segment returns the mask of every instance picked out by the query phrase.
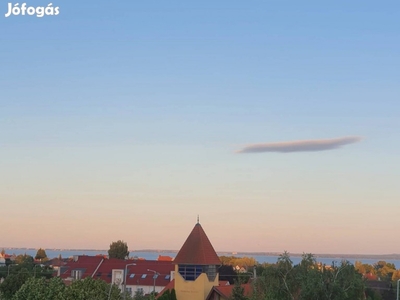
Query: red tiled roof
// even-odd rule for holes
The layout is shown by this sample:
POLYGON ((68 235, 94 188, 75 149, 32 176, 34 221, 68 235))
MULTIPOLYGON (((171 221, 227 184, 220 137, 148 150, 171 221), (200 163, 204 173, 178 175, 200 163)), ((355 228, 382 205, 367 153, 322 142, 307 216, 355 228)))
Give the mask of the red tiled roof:
MULTIPOLYGON (((225 286, 214 286, 210 293, 206 299, 214 299, 214 298, 210 296, 214 293, 216 293, 222 297, 224 299, 229 299, 232 294, 232 291, 235 286, 236 285, 227 285, 225 286)), ((251 293, 251 286, 248 282, 247 284, 243 284, 241 285, 244 289, 244 294, 245 296, 249 296, 251 293)))
POLYGON ((148 271, 148 269, 152 270, 159 273, 159 274, 155 280, 155 286, 166 286, 170 281, 170 273, 174 270, 174 266, 172 262, 163 261, 147 260, 127 260, 109 259, 104 261, 100 267, 96 272, 94 278, 98 279, 102 279, 108 283, 111 283, 112 270, 115 269, 125 270, 125 266, 128 264, 134 263, 137 265, 132 265, 127 267, 127 285, 134 285, 153 286, 154 282, 153 275, 154 277, 154 272, 148 271), (146 274, 145 278, 142 277, 146 274))
POLYGON ((174 260, 174 264, 185 264, 208 265, 219 265, 221 264, 220 260, 207 236, 199 223, 197 223, 181 248, 174 260))
POLYGON ((168 283, 161 292, 157 294, 156 299, 157 299, 163 295, 167 290, 168 290, 172 291, 170 290, 174 289, 175 285, 175 281, 174 279, 168 283))
POLYGON ((60 277, 64 279, 68 278, 72 276, 71 272, 73 271, 71 270, 78 270, 78 269, 83 271, 81 279, 82 278, 83 279, 87 277, 91 277, 96 269, 99 265, 103 259, 103 257, 91 256, 79 256, 77 260, 73 259, 69 261, 63 266, 62 267, 62 274, 61 272, 60 277))
POLYGON ((377 280, 378 278, 378 276, 374 274, 370 273, 368 273, 364 275, 364 278, 368 280, 377 280))
POLYGON ((169 256, 167 256, 159 255, 157 260, 160 261, 173 261, 173 258, 169 256))
POLYGON ((142 260, 131 260, 105 259, 100 256, 79 256, 77 261, 72 260, 62 267, 63 271, 60 277, 64 279, 71 277, 71 272, 74 270, 83 270, 82 278, 91 277, 95 279, 100 279, 108 283, 111 283, 112 277, 112 270, 114 269, 125 270, 125 265, 134 263, 137 265, 131 265, 127 267, 127 285, 132 285, 153 286, 154 282, 153 277, 155 273, 147 270, 149 269, 159 273, 159 274, 155 280, 155 286, 166 286, 170 281, 170 273, 174 270, 174 266, 172 262, 164 261, 142 260), (144 278, 142 276, 146 274, 144 278))

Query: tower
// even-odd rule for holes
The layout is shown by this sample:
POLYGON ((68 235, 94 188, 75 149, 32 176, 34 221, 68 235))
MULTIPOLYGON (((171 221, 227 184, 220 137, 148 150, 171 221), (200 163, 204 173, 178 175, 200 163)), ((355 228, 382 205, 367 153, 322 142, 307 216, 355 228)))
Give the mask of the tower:
POLYGON ((174 260, 175 268, 175 289, 178 300, 205 300, 213 286, 218 286, 219 281, 218 268, 221 264, 220 260, 207 236, 204 231, 199 222, 197 222, 174 260))

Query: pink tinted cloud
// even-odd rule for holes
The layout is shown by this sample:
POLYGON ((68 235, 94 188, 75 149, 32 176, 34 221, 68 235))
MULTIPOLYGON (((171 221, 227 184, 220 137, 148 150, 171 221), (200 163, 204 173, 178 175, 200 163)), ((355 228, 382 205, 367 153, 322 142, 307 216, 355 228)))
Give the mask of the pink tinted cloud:
POLYGON ((284 153, 295 152, 306 152, 323 151, 336 149, 346 145, 355 143, 360 142, 363 138, 356 136, 352 136, 348 137, 343 137, 328 139, 304 140, 281 142, 265 143, 248 145, 241 149, 235 153, 251 153, 274 152, 280 152, 284 153))

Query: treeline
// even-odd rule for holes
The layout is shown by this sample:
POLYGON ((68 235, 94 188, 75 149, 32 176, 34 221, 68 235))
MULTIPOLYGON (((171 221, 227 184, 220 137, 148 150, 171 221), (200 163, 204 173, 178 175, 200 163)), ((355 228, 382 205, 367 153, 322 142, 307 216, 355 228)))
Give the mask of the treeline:
POLYGON ((400 269, 397 270, 393 263, 388 263, 385 261, 379 261, 372 265, 368 264, 364 264, 359 261, 355 261, 355 267, 358 272, 366 276, 371 279, 377 279, 383 281, 397 281, 400 277, 400 269))
MULTIPOLYGON (((8 276, 1 285, 0 298, 2 300, 86 300, 90 299, 103 300, 149 300, 153 296, 144 296, 141 290, 135 292, 133 297, 129 294, 122 293, 118 286, 109 284, 102 280, 95 279, 88 277, 82 280, 73 281, 70 285, 65 285, 61 278, 55 276, 48 280, 44 277, 36 277, 30 276, 25 273, 19 273, 8 276)), ((174 299, 164 297, 163 299, 167 300, 174 299)))
MULTIPOLYGON (((255 264, 257 277, 255 279, 253 274, 249 272, 245 275, 251 276, 251 292, 245 294, 243 288, 240 284, 244 282, 247 278, 241 274, 237 274, 235 287, 230 300, 350 300, 395 300, 395 284, 394 280, 397 280, 399 273, 393 264, 380 261, 373 265, 369 265, 358 262, 354 265, 346 261, 328 266, 317 262, 315 257, 311 254, 303 254, 301 262, 295 266, 288 253, 284 252, 279 257, 275 264, 255 264), (367 277, 374 279, 380 284, 374 287, 368 284, 367 277), (370 277, 371 274, 375 275, 375 278, 370 277)), ((224 260, 224 262, 236 262, 234 258, 229 260, 224 260)))
POLYGON ((222 265, 230 265, 230 266, 242 268, 242 267, 246 268, 255 266, 257 263, 257 261, 252 257, 244 257, 226 256, 219 256, 219 257, 221 261, 222 265))
POLYGON ((116 285, 111 285, 101 280, 97 280, 90 277, 80 280, 73 281, 70 285, 65 285, 60 277, 54 277, 50 279, 33 277, 29 277, 14 294, 1 292, 0 299, 9 300, 35 300, 39 299, 44 300, 86 300, 90 299, 103 300, 144 300, 149 298, 144 296, 142 292, 138 291, 133 298, 128 294, 124 295, 116 285))

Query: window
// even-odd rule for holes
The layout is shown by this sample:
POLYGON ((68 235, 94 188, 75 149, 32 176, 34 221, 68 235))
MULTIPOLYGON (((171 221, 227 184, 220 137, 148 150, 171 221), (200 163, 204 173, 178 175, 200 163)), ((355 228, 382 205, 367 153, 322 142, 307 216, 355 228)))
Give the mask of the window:
POLYGON ((140 277, 143 279, 145 279, 147 275, 148 274, 144 274, 140 277))
POLYGON ((170 280, 170 275, 166 275, 165 278, 165 280, 170 280))
POLYGON ((205 273, 206 273, 209 280, 210 281, 214 281, 217 274, 217 269, 215 265, 209 265, 204 268, 205 273))
POLYGON ((130 287, 126 287, 126 292, 130 295, 132 295, 132 288, 130 287))
POLYGON ((129 278, 130 276, 130 278, 134 278, 135 274, 130 274, 129 278))
POLYGON ((188 265, 179 265, 179 272, 180 274, 184 279, 188 281, 192 281, 196 280, 199 275, 203 272, 203 270, 202 266, 188 265))
POLYGON ((157 279, 158 278, 158 274, 154 274, 153 279, 157 279))
POLYGON ((71 275, 73 279, 77 280, 81 279, 83 274, 83 270, 81 269, 75 269, 77 270, 72 270, 71 275))

